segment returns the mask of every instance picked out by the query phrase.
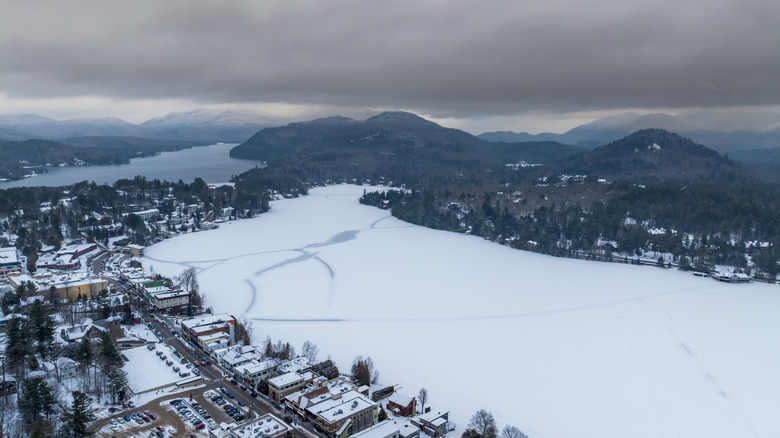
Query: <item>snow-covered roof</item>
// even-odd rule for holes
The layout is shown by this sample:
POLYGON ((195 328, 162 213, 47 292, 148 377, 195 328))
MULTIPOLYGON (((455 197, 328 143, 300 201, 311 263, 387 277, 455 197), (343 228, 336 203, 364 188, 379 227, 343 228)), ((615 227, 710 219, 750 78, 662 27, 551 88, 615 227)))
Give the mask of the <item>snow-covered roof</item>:
POLYGON ((186 328, 191 329, 197 327, 230 321, 235 321, 234 317, 226 313, 220 313, 222 314, 210 315, 202 317, 189 319, 181 322, 181 325, 186 328))
POLYGON ((283 363, 278 366, 278 371, 282 373, 293 372, 297 372, 309 367, 309 363, 307 357, 298 357, 283 363))
POLYGON ((389 397, 389 401, 391 401, 396 404, 402 406, 407 406, 411 401, 414 397, 409 396, 405 394, 397 392, 395 392, 389 397))
POLYGON ((388 419, 369 428, 351 435, 350 438, 385 438, 391 436, 399 430, 399 425, 389 419, 388 419))
POLYGON ((304 380, 304 376, 301 375, 295 372, 289 372, 269 379, 269 384, 277 387, 281 387, 304 380))
POLYGON ((316 414, 331 423, 350 417, 354 413, 376 405, 376 403, 354 390, 346 393, 337 399, 331 398, 316 405, 316 414))
POLYGON ((266 414, 253 421, 231 429, 231 435, 238 438, 252 438, 260 436, 265 437, 272 437, 286 433, 292 430, 292 428, 275 416, 271 414, 266 414))
POLYGON ((5 247, 0 249, 0 266, 8 266, 13 265, 19 263, 17 255, 16 247, 5 247))

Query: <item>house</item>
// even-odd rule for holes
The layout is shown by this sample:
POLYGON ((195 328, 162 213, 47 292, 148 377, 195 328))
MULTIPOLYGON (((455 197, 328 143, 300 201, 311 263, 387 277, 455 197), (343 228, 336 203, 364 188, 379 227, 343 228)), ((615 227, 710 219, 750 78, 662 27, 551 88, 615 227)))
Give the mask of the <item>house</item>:
POLYGON ((422 431, 432 437, 437 437, 445 435, 448 430, 448 418, 449 412, 444 412, 444 413, 432 411, 411 419, 412 423, 420 427, 422 431))
POLYGON ((387 406, 387 410, 392 412, 397 416, 411 417, 416 414, 417 398, 406 396, 398 392, 394 392, 389 398, 386 405, 387 406))
POLYGON ((63 340, 70 342, 80 341, 83 337, 87 336, 93 339, 100 337, 101 333, 105 331, 103 328, 90 322, 83 324, 61 329, 60 334, 63 340))
POLYGON ((46 362, 44 365, 49 375, 58 376, 58 379, 70 379, 76 377, 78 374, 78 367, 76 362, 70 358, 60 357, 55 360, 56 366, 54 362, 46 362))
POLYGON ((118 339, 123 335, 121 327, 121 320, 122 318, 118 316, 114 316, 106 319, 98 320, 94 321, 93 324, 101 328, 108 333, 112 340, 116 341, 118 339))

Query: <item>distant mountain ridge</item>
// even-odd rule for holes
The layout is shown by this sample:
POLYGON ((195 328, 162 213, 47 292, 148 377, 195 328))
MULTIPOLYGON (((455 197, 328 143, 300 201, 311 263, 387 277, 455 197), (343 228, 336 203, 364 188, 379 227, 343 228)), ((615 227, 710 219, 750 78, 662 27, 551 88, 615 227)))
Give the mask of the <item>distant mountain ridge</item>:
POLYGON ((729 153, 736 151, 755 149, 776 148, 780 147, 780 125, 764 120, 765 128, 756 127, 749 129, 717 124, 723 120, 706 119, 696 114, 687 114, 676 116, 660 113, 641 115, 632 111, 602 118, 573 128, 562 134, 548 133, 532 134, 507 131, 482 133, 477 137, 490 141, 553 141, 590 148, 601 146, 629 135, 642 129, 661 129, 689 137, 696 142, 723 153, 729 153))
POLYGON ((183 112, 172 113, 165 116, 151 119, 139 124, 135 124, 116 118, 81 118, 65 120, 57 120, 37 115, 0 115, 0 140, 54 139, 81 137, 130 137, 177 141, 197 141, 203 144, 219 142, 242 142, 259 130, 265 127, 282 124, 282 120, 269 118, 247 111, 194 110, 183 112))

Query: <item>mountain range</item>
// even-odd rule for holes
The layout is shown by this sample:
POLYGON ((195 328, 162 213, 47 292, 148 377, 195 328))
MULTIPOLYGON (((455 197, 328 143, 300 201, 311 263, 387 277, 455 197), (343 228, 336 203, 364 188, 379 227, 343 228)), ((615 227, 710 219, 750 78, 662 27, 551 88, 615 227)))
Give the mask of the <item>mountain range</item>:
POLYGON ((231 150, 231 157, 264 160, 272 167, 302 174, 317 179, 350 177, 374 180, 379 177, 410 181, 450 178, 469 178, 473 181, 487 181, 500 174, 507 165, 522 162, 545 165, 536 173, 598 176, 603 178, 641 183, 660 181, 742 181, 750 177, 750 171, 744 166, 688 138, 660 129, 641 129, 603 146, 587 149, 551 141, 515 142, 490 142, 462 131, 441 126, 410 113, 386 112, 362 121, 341 117, 333 117, 263 129, 246 141, 231 150))
POLYGON ((264 127, 282 124, 281 119, 268 118, 249 111, 194 110, 174 113, 151 119, 139 124, 134 124, 121 119, 109 117, 97 118, 80 118, 64 120, 57 120, 37 115, 0 115, 0 139, 8 140, 51 139, 55 140, 76 137, 132 137, 159 140, 182 141, 196 141, 205 144, 220 142, 242 142, 264 127))
POLYGON ((752 150, 773 149, 780 149, 780 119, 763 119, 751 124, 746 121, 738 120, 728 124, 728 117, 715 118, 711 117, 706 118, 699 113, 686 113, 673 116, 668 114, 660 113, 642 115, 631 112, 627 112, 598 119, 592 122, 575 127, 562 134, 549 133, 529 134, 524 132, 518 133, 508 131, 498 132, 485 132, 477 137, 490 141, 512 142, 525 141, 552 141, 594 149, 643 129, 661 129, 688 137, 697 143, 704 145, 722 153, 751 156, 752 150))

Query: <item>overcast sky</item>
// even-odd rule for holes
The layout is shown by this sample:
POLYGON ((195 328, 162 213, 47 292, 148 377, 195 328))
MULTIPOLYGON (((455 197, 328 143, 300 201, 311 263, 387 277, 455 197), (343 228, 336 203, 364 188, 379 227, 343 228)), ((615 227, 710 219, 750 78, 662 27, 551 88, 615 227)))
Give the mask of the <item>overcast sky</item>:
POLYGON ((335 114, 357 116, 384 109, 408 110, 450 126, 477 132, 500 129, 535 132, 547 130, 561 131, 594 118, 627 110, 646 112, 707 108, 780 108, 780 0, 671 0, 441 1, 437 0, 349 1, 198 1, 28 1, 0 0, 0 114, 35 113, 51 117, 116 116, 136 123, 168 112, 207 107, 252 109, 270 115, 305 118, 335 114))

